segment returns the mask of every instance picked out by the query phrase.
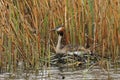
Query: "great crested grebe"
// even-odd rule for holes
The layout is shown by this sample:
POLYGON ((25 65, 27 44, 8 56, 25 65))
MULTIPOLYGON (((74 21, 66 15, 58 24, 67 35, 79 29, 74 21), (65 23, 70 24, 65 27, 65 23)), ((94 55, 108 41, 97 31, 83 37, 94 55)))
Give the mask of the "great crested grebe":
POLYGON ((57 44, 55 48, 56 55, 54 56, 53 57, 52 64, 53 64, 57 65, 55 64, 60 63, 64 64, 69 62, 73 63, 71 62, 78 62, 78 64, 81 63, 79 64, 83 63, 87 63, 86 62, 90 60, 87 60, 91 58, 91 60, 94 59, 96 59, 96 57, 92 58, 94 57, 90 57, 93 55, 91 55, 91 51, 87 49, 84 48, 84 47, 77 45, 73 45, 75 46, 68 44, 64 46, 63 47, 62 41, 65 30, 64 26, 59 26, 57 27, 56 28, 51 30, 52 31, 56 31, 58 35, 58 40, 57 44))
POLYGON ((54 29, 52 29, 52 31, 56 31, 58 35, 58 40, 57 44, 55 48, 55 52, 58 53, 66 53, 66 48, 62 46, 62 40, 64 33, 64 27, 63 26, 59 26, 54 29))
POLYGON ((59 54, 63 54, 66 53, 71 55, 74 54, 79 54, 87 52, 86 51, 86 49, 85 48, 78 45, 70 45, 70 44, 63 46, 62 44, 62 40, 64 33, 65 29, 63 25, 61 26, 59 26, 54 29, 50 30, 52 31, 56 31, 58 35, 58 40, 55 50, 55 52, 59 54), (81 50, 80 52, 78 51, 81 50))

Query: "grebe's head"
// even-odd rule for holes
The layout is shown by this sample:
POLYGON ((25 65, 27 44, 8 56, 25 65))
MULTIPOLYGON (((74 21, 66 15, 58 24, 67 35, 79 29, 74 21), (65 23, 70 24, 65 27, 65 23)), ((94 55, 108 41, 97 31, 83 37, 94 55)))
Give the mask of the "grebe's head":
POLYGON ((56 31, 58 35, 59 35, 63 36, 64 30, 63 24, 62 26, 58 26, 54 29, 52 29, 52 31, 56 31))

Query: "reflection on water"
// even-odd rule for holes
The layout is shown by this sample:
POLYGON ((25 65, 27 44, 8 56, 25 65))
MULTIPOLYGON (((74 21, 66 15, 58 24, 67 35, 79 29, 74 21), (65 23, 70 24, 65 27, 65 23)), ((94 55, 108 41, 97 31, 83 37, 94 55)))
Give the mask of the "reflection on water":
POLYGON ((71 68, 63 68, 65 69, 56 67, 51 67, 49 70, 46 68, 42 70, 38 70, 38 72, 32 71, 33 70, 26 71, 22 72, 24 71, 18 69, 18 71, 13 73, 1 73, 0 76, 0 80, 14 80, 12 79, 19 80, 63 80, 61 79, 68 80, 90 80, 88 79, 92 80, 96 79, 97 80, 119 80, 120 78, 120 67, 119 69, 118 67, 116 72, 114 68, 113 70, 113 68, 108 71, 106 71, 102 69, 98 66, 93 66, 92 68, 88 70, 89 69, 85 69, 77 68, 79 69, 71 68))

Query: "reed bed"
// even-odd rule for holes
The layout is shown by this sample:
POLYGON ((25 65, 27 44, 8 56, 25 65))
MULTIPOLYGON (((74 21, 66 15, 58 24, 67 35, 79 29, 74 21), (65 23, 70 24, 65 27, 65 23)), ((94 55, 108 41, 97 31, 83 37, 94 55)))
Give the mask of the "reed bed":
POLYGON ((75 44, 79 44, 87 48, 101 56, 102 58, 107 57, 108 59, 108 57, 114 62, 116 62, 120 57, 120 53, 119 55, 120 49, 120 0, 1 0, 0 3, 0 70, 14 71, 17 67, 16 63, 17 64, 22 61, 24 62, 25 69, 38 69, 43 67, 44 66, 50 66, 50 59, 51 53, 49 52, 54 52, 54 48, 56 44, 57 38, 57 34, 55 33, 50 33, 49 30, 59 25, 64 25, 65 29, 66 29, 65 44, 70 43, 75 44))

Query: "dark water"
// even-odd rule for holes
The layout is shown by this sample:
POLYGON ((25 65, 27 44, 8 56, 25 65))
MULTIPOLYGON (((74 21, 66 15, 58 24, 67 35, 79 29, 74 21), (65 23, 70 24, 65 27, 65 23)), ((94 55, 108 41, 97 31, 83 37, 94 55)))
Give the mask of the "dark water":
POLYGON ((18 69, 18 71, 13 73, 12 72, 10 73, 5 72, 0 74, 0 80, 120 80, 120 68, 117 68, 115 69, 111 67, 109 70, 110 71, 107 71, 102 68, 98 66, 93 66, 93 67, 89 69, 85 68, 63 68, 65 69, 56 67, 50 67, 49 69, 44 67, 44 69, 40 70, 37 71, 39 72, 31 71, 33 70, 27 71, 23 71, 22 69, 18 69))

